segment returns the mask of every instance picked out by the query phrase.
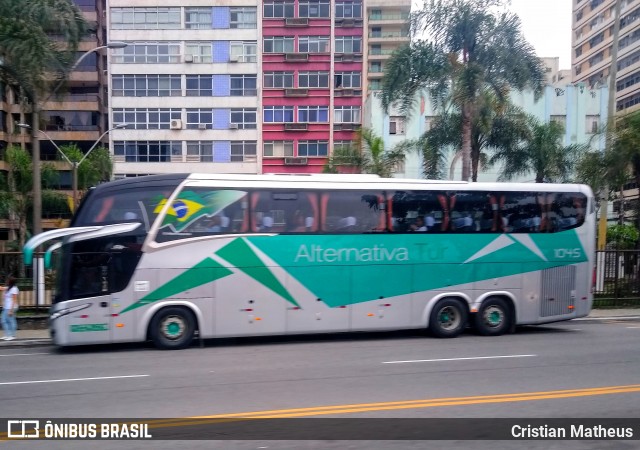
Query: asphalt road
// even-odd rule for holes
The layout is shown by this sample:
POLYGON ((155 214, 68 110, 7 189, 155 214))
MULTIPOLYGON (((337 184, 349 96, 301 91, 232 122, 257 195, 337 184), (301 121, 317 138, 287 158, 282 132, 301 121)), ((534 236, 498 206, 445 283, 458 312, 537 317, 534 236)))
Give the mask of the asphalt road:
MULTIPOLYGON (((457 339, 442 340, 409 333, 222 340, 175 352, 159 351, 147 346, 93 347, 60 352, 51 347, 0 348, 0 417, 15 418, 180 418, 234 414, 239 417, 384 418, 635 418, 640 425, 640 321, 568 322, 540 327, 520 328, 516 334, 487 338, 468 333, 457 339)), ((179 448, 262 449, 300 449, 539 448, 640 449, 640 441, 434 441, 429 444, 424 441, 337 440, 330 435, 314 441, 219 440, 180 442, 179 448)), ((11 442, 7 448, 130 449, 176 448, 177 441, 49 441, 11 442)), ((454 424, 460 428, 460 440, 473 427, 474 419, 454 424)), ((177 421, 171 425, 174 431, 189 433, 188 421, 177 421)), ((373 436, 386 422, 362 421, 369 425, 373 436)), ((313 420, 294 424, 312 427, 313 420)))

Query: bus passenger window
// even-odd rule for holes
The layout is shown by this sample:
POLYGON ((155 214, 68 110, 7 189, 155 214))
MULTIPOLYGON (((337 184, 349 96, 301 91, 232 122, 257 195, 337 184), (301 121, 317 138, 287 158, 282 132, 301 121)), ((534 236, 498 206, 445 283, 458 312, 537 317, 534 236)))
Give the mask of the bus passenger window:
POLYGON ((266 233, 305 233, 317 231, 318 215, 318 195, 314 192, 279 190, 260 190, 251 194, 251 228, 253 232, 266 233))

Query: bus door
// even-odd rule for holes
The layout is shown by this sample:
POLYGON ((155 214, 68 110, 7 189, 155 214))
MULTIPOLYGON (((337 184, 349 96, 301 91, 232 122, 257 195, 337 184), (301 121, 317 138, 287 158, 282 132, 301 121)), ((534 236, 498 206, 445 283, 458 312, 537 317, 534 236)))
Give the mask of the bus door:
POLYGON ((67 334, 69 344, 112 343, 112 305, 109 284, 109 256, 103 252, 91 252, 79 246, 74 246, 74 251, 71 255, 71 264, 68 289, 68 300, 65 306, 76 311, 65 316, 63 325, 67 334))

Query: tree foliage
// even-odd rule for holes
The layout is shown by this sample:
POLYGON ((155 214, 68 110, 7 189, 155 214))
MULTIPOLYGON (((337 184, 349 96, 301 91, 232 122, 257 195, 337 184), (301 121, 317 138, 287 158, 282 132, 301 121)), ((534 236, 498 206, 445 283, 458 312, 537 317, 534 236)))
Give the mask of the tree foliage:
POLYGON ((582 145, 573 145, 565 146, 561 143, 564 136, 564 127, 556 122, 543 123, 534 117, 530 115, 527 120, 528 128, 526 137, 517 145, 511 148, 497 149, 490 160, 490 164, 498 164, 502 166, 498 181, 508 181, 520 176, 524 176, 534 173, 536 183, 551 182, 564 182, 569 181, 573 174, 573 170, 576 161, 585 149, 582 145))
POLYGON ((74 62, 75 51, 86 30, 86 24, 81 12, 72 0, 0 0, 0 75, 0 80, 10 85, 16 85, 20 87, 23 96, 32 103, 50 92, 52 85, 57 85, 61 79, 65 78, 68 70, 74 62), (60 40, 51 39, 51 35, 61 36, 60 40))
POLYGON ((372 174, 376 174, 382 177, 391 177, 398 165, 404 161, 406 148, 403 146, 397 146, 390 150, 386 150, 383 138, 377 135, 371 129, 363 128, 357 133, 357 138, 352 146, 342 147, 335 149, 333 154, 328 160, 322 172, 329 173, 334 173, 355 172, 372 174))
POLYGON ((410 115, 421 90, 426 89, 438 106, 446 99, 457 108, 461 119, 458 131, 461 135, 460 144, 463 165, 462 178, 467 181, 471 176, 472 157, 476 166, 481 155, 472 153, 472 141, 473 125, 480 113, 486 92, 491 91, 499 100, 504 100, 511 89, 523 90, 531 87, 537 95, 542 92, 545 76, 541 60, 535 56, 533 48, 522 35, 519 17, 511 13, 497 11, 505 3, 500 0, 426 0, 422 9, 412 15, 412 26, 414 34, 423 33, 430 36, 430 40, 417 40, 395 51, 386 65, 382 85, 382 104, 386 111, 395 104, 403 114, 410 115))

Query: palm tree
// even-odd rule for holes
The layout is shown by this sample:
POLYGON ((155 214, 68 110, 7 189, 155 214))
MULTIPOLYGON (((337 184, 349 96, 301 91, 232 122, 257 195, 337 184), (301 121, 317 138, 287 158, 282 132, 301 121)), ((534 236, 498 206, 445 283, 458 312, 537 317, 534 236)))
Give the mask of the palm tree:
POLYGON ((502 168, 499 177, 499 181, 508 181, 519 176, 525 176, 531 173, 535 174, 535 183, 567 181, 571 177, 575 162, 585 147, 581 145, 575 145, 563 146, 561 142, 564 135, 564 127, 556 122, 542 123, 534 117, 529 116, 528 123, 529 130, 527 136, 518 146, 496 149, 489 162, 491 164, 501 164, 502 168))
MULTIPOLYGON (((79 9, 72 0, 0 0, 0 77, 0 81, 19 90, 23 106, 31 105, 31 138, 33 153, 33 165, 36 170, 40 167, 40 151, 37 133, 40 117, 41 104, 45 103, 66 78, 68 71, 73 66, 75 51, 86 29, 86 23, 79 9), (51 39, 51 35, 60 36, 60 40, 51 39)), ((34 197, 34 213, 36 217, 41 214, 41 186, 39 177, 34 177, 33 191, 37 193, 34 197)), ((33 231, 40 232, 39 217, 33 231)))
POLYGON ((341 173, 341 168, 362 173, 376 174, 382 177, 391 177, 398 164, 402 163, 405 158, 406 144, 399 144, 390 151, 386 151, 383 138, 377 135, 371 129, 363 128, 357 132, 357 138, 353 146, 335 149, 333 154, 328 160, 323 171, 326 173, 341 173))
MULTIPOLYGON (((510 149, 526 136, 528 130, 526 120, 523 111, 507 102, 502 101, 490 92, 486 91, 483 96, 479 110, 472 123, 472 131, 471 152, 472 158, 471 177, 472 181, 476 182, 480 168, 489 166, 489 154, 492 149, 510 149)), ((427 176, 434 173, 430 168, 441 166, 444 158, 444 148, 449 147, 457 149, 453 158, 449 177, 453 179, 453 169, 456 163, 462 156, 461 148, 462 140, 459 132, 462 121, 462 115, 457 111, 442 113, 433 123, 432 127, 424 135, 424 145, 418 145, 423 151, 422 158, 427 176)))
POLYGON ((463 180, 469 180, 471 173, 472 156, 477 167, 478 155, 472 155, 473 124, 481 106, 484 91, 490 90, 500 99, 505 99, 510 89, 523 90, 529 86, 537 95, 541 94, 544 81, 544 71, 542 63, 522 34, 518 17, 511 13, 497 13, 495 9, 503 5, 503 0, 427 0, 423 9, 413 14, 412 20, 414 33, 423 33, 433 38, 429 41, 419 40, 397 50, 386 64, 382 92, 382 103, 385 110, 397 103, 401 112, 409 116, 419 92, 424 89, 428 90, 437 105, 448 99, 458 110, 461 116, 460 126, 463 180))

